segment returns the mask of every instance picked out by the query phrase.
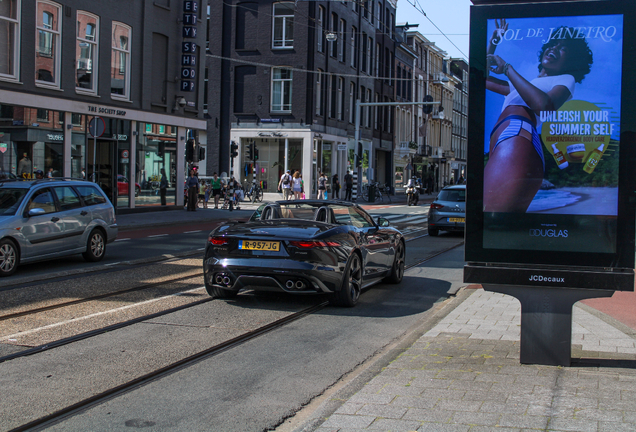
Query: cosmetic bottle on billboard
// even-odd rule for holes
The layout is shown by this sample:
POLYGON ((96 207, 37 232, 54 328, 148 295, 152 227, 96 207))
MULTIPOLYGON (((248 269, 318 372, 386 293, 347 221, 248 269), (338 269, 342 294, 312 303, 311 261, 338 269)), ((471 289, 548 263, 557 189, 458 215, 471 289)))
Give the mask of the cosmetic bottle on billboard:
POLYGON ((560 169, 564 169, 568 167, 569 163, 568 162, 565 158, 564 154, 556 147, 556 143, 552 144, 553 151, 553 155, 557 164, 560 169))
POLYGON ((591 152, 584 166, 584 171, 588 173, 592 173, 598 164, 603 154, 604 148, 604 144, 601 144, 599 147, 591 152))

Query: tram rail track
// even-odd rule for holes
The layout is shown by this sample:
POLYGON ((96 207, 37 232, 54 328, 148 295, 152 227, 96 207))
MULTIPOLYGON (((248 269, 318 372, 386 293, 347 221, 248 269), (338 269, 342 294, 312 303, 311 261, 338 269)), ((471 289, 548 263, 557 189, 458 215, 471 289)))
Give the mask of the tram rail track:
MULTIPOLYGON (((321 310, 329 304, 326 300, 247 332, 241 335, 220 343, 184 358, 152 371, 77 402, 14 428, 10 432, 37 430, 42 430, 126 392, 139 388, 154 380, 160 379, 178 371, 231 349, 270 332, 321 310)), ((38 353, 108 332, 157 317, 203 304, 212 301, 211 297, 192 303, 138 318, 54 342, 22 352, 0 358, 1 362, 38 353)), ((431 253, 411 264, 407 268, 414 268, 443 254, 463 245, 462 241, 438 251, 431 253)))

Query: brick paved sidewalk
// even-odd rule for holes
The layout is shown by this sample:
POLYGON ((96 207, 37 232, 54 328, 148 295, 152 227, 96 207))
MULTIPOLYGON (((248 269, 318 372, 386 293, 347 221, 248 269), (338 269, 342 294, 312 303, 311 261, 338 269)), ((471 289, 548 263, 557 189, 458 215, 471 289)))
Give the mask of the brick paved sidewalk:
POLYGON ((464 300, 451 312, 345 402, 315 430, 319 432, 388 431, 523 431, 538 430, 561 431, 636 431, 636 341, 616 323, 590 308, 575 305, 573 334, 573 367, 519 365, 519 335, 520 313, 518 301, 511 297, 479 290, 464 290, 460 295, 464 300))

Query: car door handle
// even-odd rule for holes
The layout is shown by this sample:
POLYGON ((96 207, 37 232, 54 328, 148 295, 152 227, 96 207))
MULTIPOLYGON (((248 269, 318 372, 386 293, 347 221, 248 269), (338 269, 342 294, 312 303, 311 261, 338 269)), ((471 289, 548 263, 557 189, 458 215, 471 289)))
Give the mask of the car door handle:
POLYGON ((50 220, 53 222, 58 222, 60 219, 58 217, 54 217, 50 220))
POLYGON ((80 214, 83 216, 87 215, 89 213, 86 211, 82 211, 80 214))

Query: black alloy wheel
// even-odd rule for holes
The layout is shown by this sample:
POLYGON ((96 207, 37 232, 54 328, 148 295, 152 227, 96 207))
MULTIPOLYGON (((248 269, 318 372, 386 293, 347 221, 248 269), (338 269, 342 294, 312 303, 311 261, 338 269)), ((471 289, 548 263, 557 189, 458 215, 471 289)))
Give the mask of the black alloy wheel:
POLYGON ((439 230, 437 229, 428 228, 428 235, 431 236, 438 236, 439 232, 439 230))
POLYGON ((404 242, 400 241, 396 249, 395 257, 394 262, 389 275, 385 280, 385 282, 393 284, 397 284, 401 283, 404 275, 405 265, 405 249, 404 242))
POLYGON ((18 266, 19 262, 19 254, 16 246, 14 242, 8 239, 2 239, 0 242, 0 276, 9 276, 13 274, 16 270, 18 266))
POLYGON ((97 262, 102 260, 105 254, 106 248, 106 241, 103 233, 100 229, 96 229, 91 232, 87 242, 87 247, 86 251, 82 254, 85 260, 91 262, 97 262))
POLYGON ((352 307, 356 305, 360 297, 362 286, 362 267, 360 258, 358 254, 353 254, 347 266, 344 276, 343 282, 340 290, 331 294, 330 301, 333 305, 347 307, 352 307))

